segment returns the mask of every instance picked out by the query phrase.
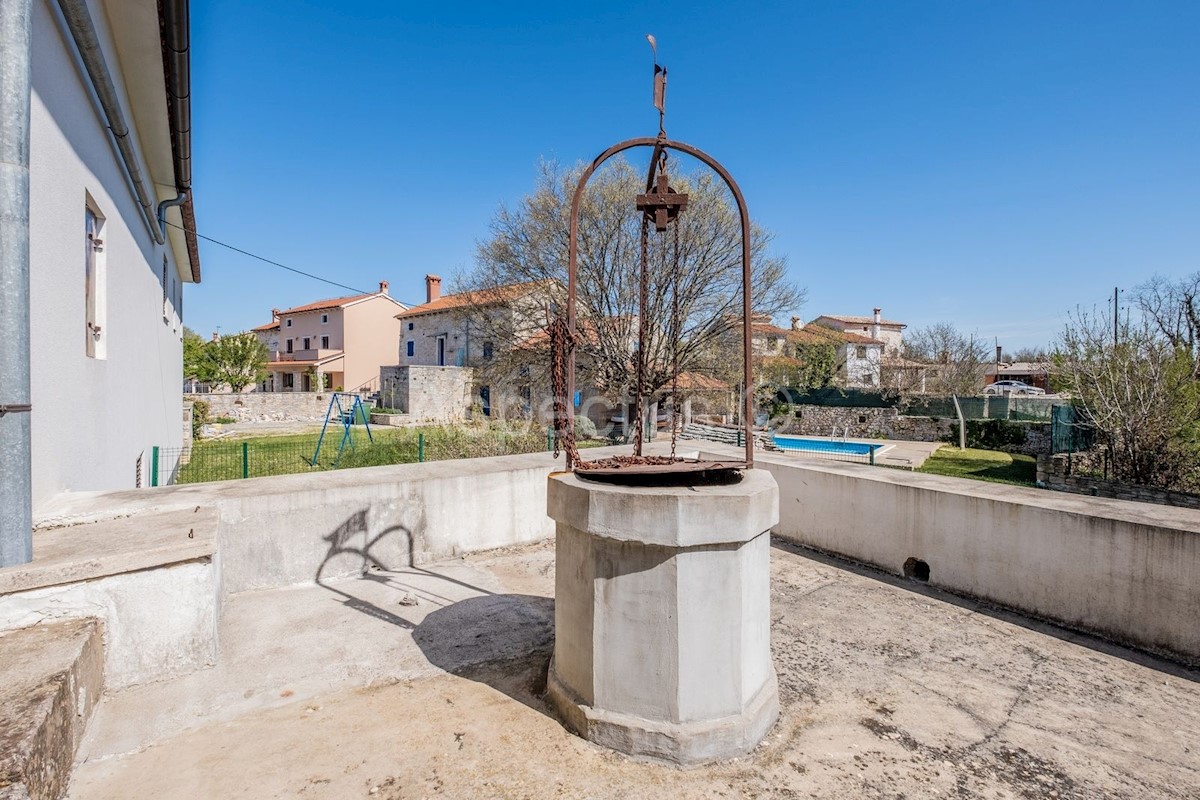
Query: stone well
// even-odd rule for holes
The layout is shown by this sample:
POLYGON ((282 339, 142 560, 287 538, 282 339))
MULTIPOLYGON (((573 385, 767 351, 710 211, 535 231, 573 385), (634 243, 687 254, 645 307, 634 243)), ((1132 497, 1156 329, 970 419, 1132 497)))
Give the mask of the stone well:
POLYGON ((548 514, 557 524, 555 614, 556 641, 548 679, 548 698, 567 726, 586 739, 627 754, 689 764, 738 756, 754 749, 778 717, 777 683, 769 649, 769 531, 778 521, 778 488, 769 472, 750 469, 734 484, 687 487, 629 487, 585 480, 566 472, 549 477, 548 514))

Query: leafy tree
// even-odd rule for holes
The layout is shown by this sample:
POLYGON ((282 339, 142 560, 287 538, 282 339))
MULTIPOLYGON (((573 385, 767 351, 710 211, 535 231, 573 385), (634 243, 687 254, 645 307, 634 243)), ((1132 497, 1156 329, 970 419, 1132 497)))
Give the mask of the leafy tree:
POLYGON ((1050 355, 1044 348, 1040 348, 1023 347, 1011 353, 1004 353, 1004 360, 1011 362, 1046 363, 1050 361, 1050 355))
POLYGON ((915 331, 904 339, 904 358, 929 364, 925 380, 925 390, 930 393, 973 395, 981 391, 990 353, 989 345, 975 334, 959 331, 952 323, 942 322, 915 331))
MULTIPOLYGON (((651 396, 670 386, 673 370, 669 337, 674 317, 672 284, 678 279, 680 373, 695 371, 740 378, 741 245, 739 217, 725 186, 707 170, 688 173, 672 168, 672 187, 689 195, 688 205, 671 228, 678 228, 678 264, 675 268, 675 230, 658 235, 651 229, 648 254, 649 305, 644 310, 648 324, 646 389, 651 396)), ((486 366, 494 378, 516 377, 530 384, 545 385, 550 361, 548 339, 536 335, 563 306, 567 275, 570 201, 583 168, 564 169, 551 162, 543 162, 533 192, 514 208, 502 207, 491 222, 491 236, 478 247, 475 270, 458 281, 485 301, 508 285, 535 283, 536 293, 523 299, 525 315, 498 314, 486 301, 466 308, 474 339, 492 341, 494 356, 486 366)), ((577 292, 579 378, 614 400, 631 392, 635 381, 639 316, 640 214, 635 207, 635 196, 645 191, 644 175, 620 158, 611 161, 590 180, 580 211, 577 292)), ((767 254, 771 236, 756 225, 751 232, 753 312, 772 316, 799 308, 805 294, 787 278, 785 258, 767 254)))
POLYGON ((1071 315, 1054 357, 1054 371, 1098 430, 1100 440, 1108 450, 1113 473, 1119 481, 1179 490, 1200 489, 1200 381, 1196 379, 1194 355, 1182 340, 1164 334, 1160 321, 1149 316, 1133 320, 1129 315, 1117 321, 1115 341, 1112 313, 1077 311, 1071 315))
POLYGON ((210 378, 207 371, 209 366, 206 354, 206 341, 193 330, 185 326, 183 334, 183 378, 204 382, 208 382, 210 378))
POLYGON ((207 380, 215 385, 228 385, 233 393, 238 393, 247 386, 265 379, 266 373, 265 366, 269 358, 267 347, 251 332, 222 337, 206 344, 203 372, 207 380))

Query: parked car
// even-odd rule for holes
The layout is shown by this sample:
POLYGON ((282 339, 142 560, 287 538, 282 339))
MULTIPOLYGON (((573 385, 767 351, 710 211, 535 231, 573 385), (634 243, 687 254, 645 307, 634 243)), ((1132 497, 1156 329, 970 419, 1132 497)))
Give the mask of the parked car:
POLYGON ((1017 380, 1001 380, 993 383, 985 387, 985 394, 990 395, 1044 395, 1045 391, 1038 387, 1033 386, 1017 380))

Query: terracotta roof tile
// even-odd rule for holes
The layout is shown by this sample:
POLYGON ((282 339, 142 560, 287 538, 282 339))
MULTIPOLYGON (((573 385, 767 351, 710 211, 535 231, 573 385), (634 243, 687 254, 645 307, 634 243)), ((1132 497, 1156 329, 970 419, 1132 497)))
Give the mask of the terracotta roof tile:
MULTIPOLYGON (((874 324, 874 318, 867 316, 837 315, 824 314, 817 319, 829 319, 849 324, 866 325, 874 324)), ((881 325, 892 326, 907 327, 907 325, 897 321, 883 319, 879 320, 881 325)))
POLYGON ((364 294, 342 297, 326 299, 287 309, 280 312, 281 317, 286 315, 341 307, 374 296, 379 293, 364 294))
POLYGON ((506 302, 528 294, 545 285, 544 280, 505 285, 474 291, 470 291, 444 295, 433 301, 425 304, 414 306, 396 315, 396 318, 406 318, 456 309, 474 305, 491 305, 506 302))

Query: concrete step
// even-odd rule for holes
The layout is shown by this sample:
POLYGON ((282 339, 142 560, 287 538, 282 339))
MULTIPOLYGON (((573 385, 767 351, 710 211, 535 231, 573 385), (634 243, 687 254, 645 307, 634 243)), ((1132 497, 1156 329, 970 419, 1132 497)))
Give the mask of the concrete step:
POLYGON ((99 621, 91 618, 80 618, 0 632, 0 800, 57 800, 65 795, 76 753, 84 729, 103 688, 103 644, 99 621))

